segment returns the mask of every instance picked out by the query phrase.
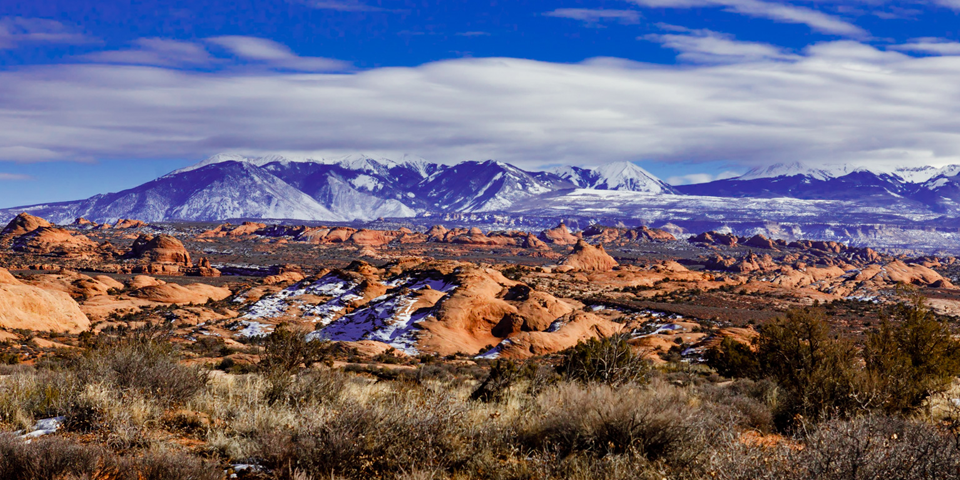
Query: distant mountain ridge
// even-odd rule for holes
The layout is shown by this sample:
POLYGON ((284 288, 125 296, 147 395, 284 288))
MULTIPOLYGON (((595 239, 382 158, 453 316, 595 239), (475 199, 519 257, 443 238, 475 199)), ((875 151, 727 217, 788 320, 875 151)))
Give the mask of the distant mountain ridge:
POLYGON ((99 222, 111 222, 121 218, 135 218, 150 222, 174 220, 191 221, 215 221, 233 218, 283 219, 340 222, 371 219, 413 217, 424 213, 505 211, 531 197, 585 187, 651 193, 676 193, 668 185, 637 166, 627 163, 577 170, 575 181, 553 172, 531 172, 506 163, 494 161, 468 161, 453 165, 435 164, 418 157, 404 156, 400 161, 357 154, 330 159, 274 155, 255 157, 232 154, 218 154, 194 165, 174 171, 155 180, 131 189, 70 202, 61 202, 0 210, 0 217, 11 217, 24 210, 61 224, 81 217, 99 222))
MULTIPOLYGON (((326 159, 277 155, 254 157, 232 154, 219 154, 139 186, 121 192, 102 194, 83 200, 1 209, 0 221, 26 211, 61 224, 82 217, 99 222, 113 222, 120 218, 135 218, 149 222, 168 221, 218 221, 230 219, 274 219, 346 222, 452 213, 515 213, 532 211, 582 213, 575 200, 590 198, 591 209, 609 217, 635 218, 636 205, 668 203, 674 209, 689 205, 689 215, 703 215, 703 204, 720 205, 733 213, 741 203, 708 198, 787 199, 846 202, 842 208, 876 209, 915 217, 960 216, 960 166, 934 167, 905 167, 883 171, 847 166, 810 167, 800 164, 776 164, 754 169, 738 177, 693 185, 669 185, 632 162, 620 162, 594 167, 565 166, 549 171, 529 171, 499 161, 467 161, 452 165, 434 163, 408 155, 398 161, 358 154, 326 159), (609 195, 586 195, 582 192, 609 192, 609 195)), ((822 207, 793 202, 790 211, 801 217, 804 208, 823 212, 822 207)), ((762 211, 776 211, 772 206, 764 204, 762 211)))

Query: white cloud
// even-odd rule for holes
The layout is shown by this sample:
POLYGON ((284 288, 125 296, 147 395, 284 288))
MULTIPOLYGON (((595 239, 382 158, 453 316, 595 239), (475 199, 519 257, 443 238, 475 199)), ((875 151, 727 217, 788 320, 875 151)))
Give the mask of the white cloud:
POLYGON ((591 9, 577 8, 561 8, 543 14, 546 16, 572 19, 581 21, 590 24, 595 24, 604 21, 612 20, 627 24, 634 24, 639 23, 640 17, 640 13, 634 10, 591 9))
POLYGON ((273 67, 300 71, 313 72, 342 71, 351 69, 351 64, 339 60, 319 57, 302 57, 297 55, 284 45, 270 40, 256 37, 240 36, 221 36, 207 39, 208 42, 215 44, 226 49, 236 56, 245 60, 261 62, 273 67))
POLYGON ((951 41, 937 38, 919 38, 905 44, 891 46, 890 48, 896 50, 921 53, 941 55, 960 55, 960 42, 951 41))
POLYGON ((762 43, 736 41, 732 36, 707 30, 698 30, 683 34, 651 34, 641 38, 662 44, 665 48, 669 48, 680 52, 678 58, 682 60, 697 63, 722 63, 747 62, 765 60, 797 60, 798 56, 790 53, 779 47, 762 43))
POLYGON ((937 0, 934 2, 942 6, 956 10, 960 10, 960 0, 937 0))
POLYGON ((0 22, 0 49, 14 48, 24 43, 54 43, 79 44, 92 42, 90 38, 70 27, 60 22, 48 19, 15 17, 1 17, 0 22))
POLYGON ((84 56, 85 59, 96 62, 141 65, 170 66, 201 66, 213 64, 217 61, 203 46, 193 42, 156 38, 144 38, 133 41, 134 49, 95 52, 84 56))
POLYGON ((709 182, 737 177, 741 175, 741 173, 730 171, 726 171, 715 175, 707 173, 699 173, 677 176, 667 177, 666 182, 671 185, 682 185, 708 183, 709 182))
POLYGON ((198 158, 221 151, 256 153, 282 151, 329 155, 356 152, 391 155, 407 151, 439 162, 494 158, 533 168, 545 164, 582 164, 642 158, 646 161, 714 161, 746 165, 799 161, 815 164, 870 163, 933 164, 960 163, 960 56, 916 57, 850 41, 819 44, 804 51, 796 60, 761 59, 753 62, 712 65, 655 65, 603 58, 580 64, 563 64, 504 58, 462 59, 431 63, 411 68, 382 68, 347 74, 325 74, 240 70, 202 72, 145 66, 76 64, 10 68, 0 72, 0 159, 22 161, 58 159, 198 158))
POLYGON ((312 8, 338 11, 345 12, 361 12, 388 11, 381 7, 372 6, 358 0, 300 0, 296 3, 301 3, 312 8))
POLYGON ((4 173, 0 173, 0 181, 24 181, 33 180, 34 178, 28 175, 18 174, 4 173))
POLYGON ((813 9, 781 3, 756 0, 631 0, 636 4, 649 7, 660 8, 680 8, 721 7, 732 12, 752 17, 768 19, 784 23, 804 24, 817 31, 830 34, 852 37, 867 37, 867 32, 855 25, 839 18, 813 9))

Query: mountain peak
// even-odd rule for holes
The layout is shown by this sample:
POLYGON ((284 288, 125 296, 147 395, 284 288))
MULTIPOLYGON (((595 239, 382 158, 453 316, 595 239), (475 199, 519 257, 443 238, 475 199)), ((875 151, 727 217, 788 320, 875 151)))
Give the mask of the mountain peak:
POLYGON ((554 173, 582 188, 588 188, 606 190, 623 190, 657 194, 662 193, 673 193, 673 189, 658 178, 632 162, 621 161, 590 168, 567 166, 556 169, 554 173))

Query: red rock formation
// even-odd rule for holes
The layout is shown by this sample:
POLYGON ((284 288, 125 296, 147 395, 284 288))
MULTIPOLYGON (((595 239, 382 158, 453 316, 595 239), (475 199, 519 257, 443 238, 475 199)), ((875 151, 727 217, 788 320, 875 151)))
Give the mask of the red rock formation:
POLYGON ((572 253, 561 264, 582 271, 594 271, 603 272, 611 270, 619 264, 609 255, 605 251, 602 244, 595 247, 580 239, 576 244, 572 253))
POLYGON ((24 212, 18 215, 0 232, 0 236, 18 236, 35 231, 39 228, 46 227, 54 227, 51 223, 42 218, 34 216, 24 212))
POLYGON ((776 247, 775 242, 761 234, 757 234, 749 239, 742 244, 745 246, 766 249, 775 249, 776 247))
POLYGON ((15 238, 11 249, 17 252, 39 255, 47 255, 71 257, 95 254, 99 245, 83 235, 75 235, 67 230, 54 227, 41 227, 15 238))
POLYGON ((147 226, 147 223, 139 220, 129 219, 119 219, 116 223, 113 228, 118 229, 127 229, 142 228, 147 226))
POLYGON ((189 254, 182 243, 177 239, 169 235, 162 234, 155 237, 147 235, 140 235, 134 242, 128 257, 142 259, 151 263, 180 265, 188 267, 192 266, 189 254))
POLYGON ((78 333, 88 329, 91 323, 80 309, 78 304, 65 292, 45 289, 24 284, 9 274, 7 270, 0 268, 0 327, 8 329, 24 329, 36 331, 45 331, 78 333))
POLYGON ((546 243, 545 243, 532 234, 527 234, 524 238, 521 245, 523 248, 542 249, 549 249, 546 243))
POLYGON ((651 229, 646 226, 642 226, 636 229, 629 230, 626 235, 626 238, 630 240, 652 241, 659 242, 675 241, 676 237, 672 234, 664 230, 658 229, 651 229))
POLYGON ((570 233, 565 224, 561 222, 557 227, 542 231, 537 237, 548 244, 568 245, 572 245, 577 243, 580 239, 580 238, 570 233))

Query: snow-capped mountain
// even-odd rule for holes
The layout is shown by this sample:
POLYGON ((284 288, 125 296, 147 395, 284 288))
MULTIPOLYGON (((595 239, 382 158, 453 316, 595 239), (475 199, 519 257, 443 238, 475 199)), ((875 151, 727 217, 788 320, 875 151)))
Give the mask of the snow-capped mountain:
POLYGON ((433 209, 440 211, 481 212, 504 210, 525 199, 557 190, 575 188, 573 184, 554 174, 543 172, 527 172, 509 164, 490 160, 483 162, 469 161, 439 170, 424 180, 417 188, 433 209))
POLYGON ((575 204, 584 194, 612 202, 602 208, 607 214, 631 216, 626 204, 667 202, 679 211, 688 203, 693 215, 703 202, 694 197, 737 197, 745 200, 719 202, 732 213, 752 199, 827 200, 878 211, 901 211, 914 216, 960 215, 960 166, 899 168, 882 171, 846 166, 814 168, 796 164, 781 164, 755 169, 740 177, 694 185, 670 186, 631 162, 621 162, 591 168, 565 167, 549 172, 528 171, 506 163, 494 161, 468 161, 453 165, 433 163, 417 157, 403 156, 399 161, 359 154, 332 158, 293 157, 284 155, 253 157, 231 154, 218 154, 190 167, 177 170, 138 187, 82 200, 0 210, 0 222, 24 211, 64 224, 80 216, 99 222, 112 222, 119 218, 135 218, 152 222, 171 220, 216 221, 235 219, 288 219, 339 222, 463 212, 528 212, 537 204, 563 205, 547 210, 576 212, 575 204))
POLYGON ((605 190, 622 190, 656 194, 665 193, 677 193, 674 188, 635 164, 630 162, 616 162, 592 168, 584 168, 572 166, 560 167, 553 172, 581 188, 605 190))
POLYGON ((283 218, 322 221, 344 221, 348 218, 331 211, 309 196, 266 171, 250 163, 231 161, 215 162, 199 168, 168 175, 134 188, 115 193, 97 195, 85 200, 41 205, 3 211, 26 210, 57 223, 65 223, 81 216, 99 222, 113 222, 120 218, 134 218, 152 222, 168 220, 212 221, 228 218, 283 218))

